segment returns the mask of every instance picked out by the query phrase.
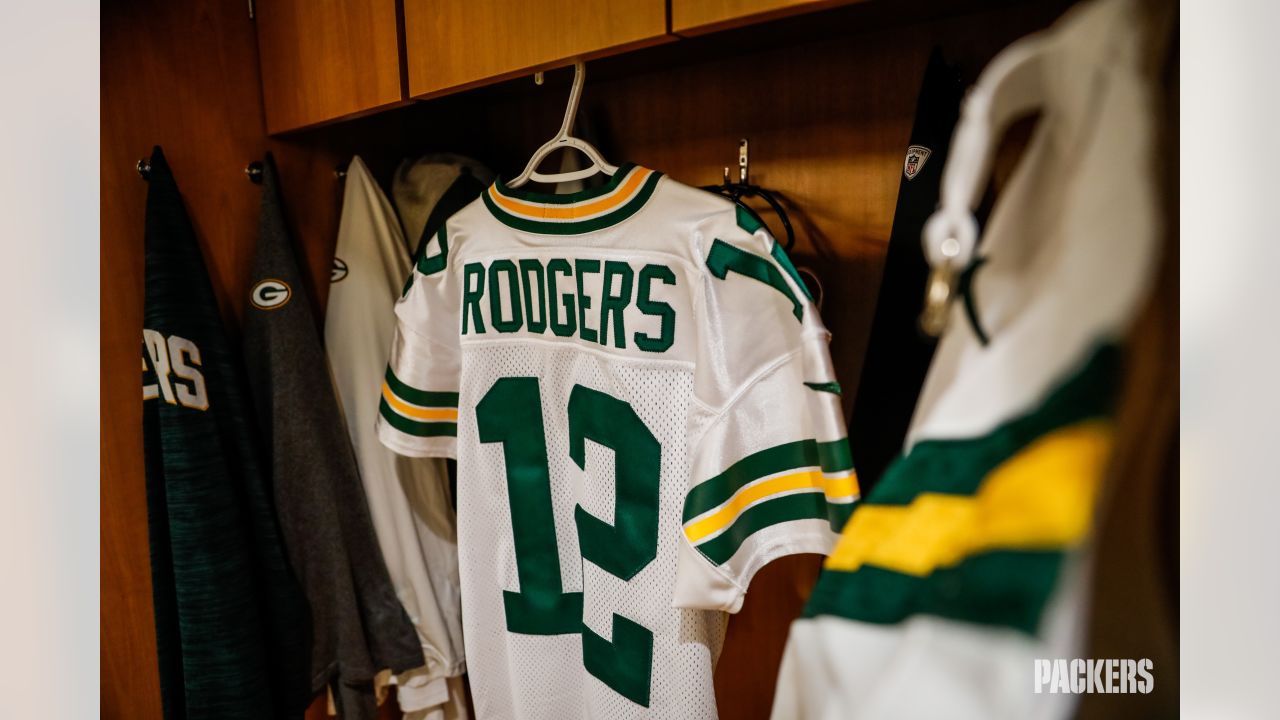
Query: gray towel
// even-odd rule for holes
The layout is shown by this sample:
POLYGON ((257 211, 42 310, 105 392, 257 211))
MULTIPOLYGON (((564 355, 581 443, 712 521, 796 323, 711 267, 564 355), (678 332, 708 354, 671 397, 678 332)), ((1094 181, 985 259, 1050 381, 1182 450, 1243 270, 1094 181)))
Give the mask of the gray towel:
POLYGON ((373 718, 377 715, 372 680, 383 667, 398 673, 425 663, 415 630, 395 594, 372 527, 367 503, 333 386, 312 306, 284 222, 275 168, 269 155, 265 163, 260 233, 245 324, 245 356, 258 417, 271 451, 271 471, 277 510, 288 553, 311 606, 313 641, 311 660, 313 692, 332 682, 342 718, 373 718))

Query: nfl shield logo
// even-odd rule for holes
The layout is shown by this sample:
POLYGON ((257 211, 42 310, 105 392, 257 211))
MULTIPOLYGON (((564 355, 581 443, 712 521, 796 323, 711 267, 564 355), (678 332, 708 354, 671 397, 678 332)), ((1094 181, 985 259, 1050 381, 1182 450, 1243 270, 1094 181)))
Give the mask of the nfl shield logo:
POLYGON ((908 149, 904 164, 904 174, 907 180, 912 180, 919 172, 923 167, 931 154, 931 150, 926 147, 918 145, 911 145, 908 149))

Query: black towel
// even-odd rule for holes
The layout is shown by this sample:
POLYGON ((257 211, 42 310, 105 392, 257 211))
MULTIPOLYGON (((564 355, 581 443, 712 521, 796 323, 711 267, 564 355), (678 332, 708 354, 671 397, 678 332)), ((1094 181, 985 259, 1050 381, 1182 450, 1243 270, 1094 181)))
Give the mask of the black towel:
POLYGON ((301 718, 309 696, 306 671, 308 617, 306 604, 286 558, 245 392, 243 368, 229 346, 194 232, 160 147, 152 153, 145 228, 145 310, 142 366, 144 437, 152 575, 163 705, 165 718, 249 719, 254 718, 301 718))

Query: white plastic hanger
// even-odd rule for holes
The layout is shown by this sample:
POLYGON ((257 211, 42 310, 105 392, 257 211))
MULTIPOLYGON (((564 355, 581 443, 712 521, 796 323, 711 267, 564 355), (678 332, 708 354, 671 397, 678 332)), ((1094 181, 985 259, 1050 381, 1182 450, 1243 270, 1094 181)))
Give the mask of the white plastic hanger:
POLYGON ((585 80, 585 64, 578 61, 574 64, 575 74, 570 95, 563 122, 557 135, 539 148, 533 155, 521 174, 506 184, 513 188, 521 186, 531 179, 543 183, 556 183, 583 179, 600 172, 612 176, 617 172, 618 167, 607 162, 599 152, 590 144, 569 134, 575 118, 585 80), (543 174, 536 171, 537 166, 549 155, 560 148, 574 148, 585 154, 592 164, 585 168, 565 173, 551 174, 543 174))
POLYGON ((949 307, 960 273, 969 266, 978 238, 978 226, 973 213, 987 185, 994 152, 1007 129, 1017 120, 1034 112, 1044 103, 1044 61, 1056 48, 1056 34, 1047 32, 1031 35, 1009 46, 992 60, 964 100, 960 120, 953 138, 941 183, 939 207, 926 223, 922 235, 924 254, 931 267, 924 308, 920 321, 923 330, 936 337, 945 327, 949 307))

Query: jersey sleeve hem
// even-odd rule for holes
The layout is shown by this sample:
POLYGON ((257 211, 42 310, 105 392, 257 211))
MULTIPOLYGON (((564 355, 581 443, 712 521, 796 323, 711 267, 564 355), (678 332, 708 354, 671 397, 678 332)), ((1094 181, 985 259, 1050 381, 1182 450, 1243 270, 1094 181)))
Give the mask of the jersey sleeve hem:
POLYGON ((379 441, 385 446, 400 455, 411 457, 437 457, 457 460, 456 437, 412 437, 394 427, 383 417, 379 417, 376 422, 376 430, 379 441))
MULTIPOLYGON (((726 563, 743 585, 743 596, 757 572, 771 562, 786 556, 798 554, 815 554, 825 556, 829 554, 838 538, 837 534, 832 531, 825 520, 808 519, 792 522, 798 527, 790 532, 784 537, 765 543, 753 548, 744 548, 726 563)), ((735 608, 728 612, 737 612, 740 608, 744 598, 740 597, 735 608)))
POLYGON ((677 608, 715 610, 737 613, 744 603, 747 590, 755 574, 775 559, 796 554, 828 555, 838 536, 822 521, 805 520, 794 523, 804 526, 781 538, 749 548, 744 547, 723 566, 735 569, 731 574, 725 572, 722 566, 712 565, 707 557, 685 541, 680 543, 679 568, 672 606, 677 608))
MULTIPOLYGON (((449 702, 449 678, 458 677, 466 672, 465 661, 459 661, 453 665, 429 670, 426 666, 405 672, 394 676, 394 682, 398 687, 397 696, 401 710, 407 713, 426 711, 449 702)), ((424 652, 433 651, 429 646, 424 646, 424 652)))
POLYGON ((673 595, 672 607, 689 609, 718 610, 735 613, 741 608, 746 590, 719 567, 712 564, 682 537, 679 543, 677 579, 673 595))

